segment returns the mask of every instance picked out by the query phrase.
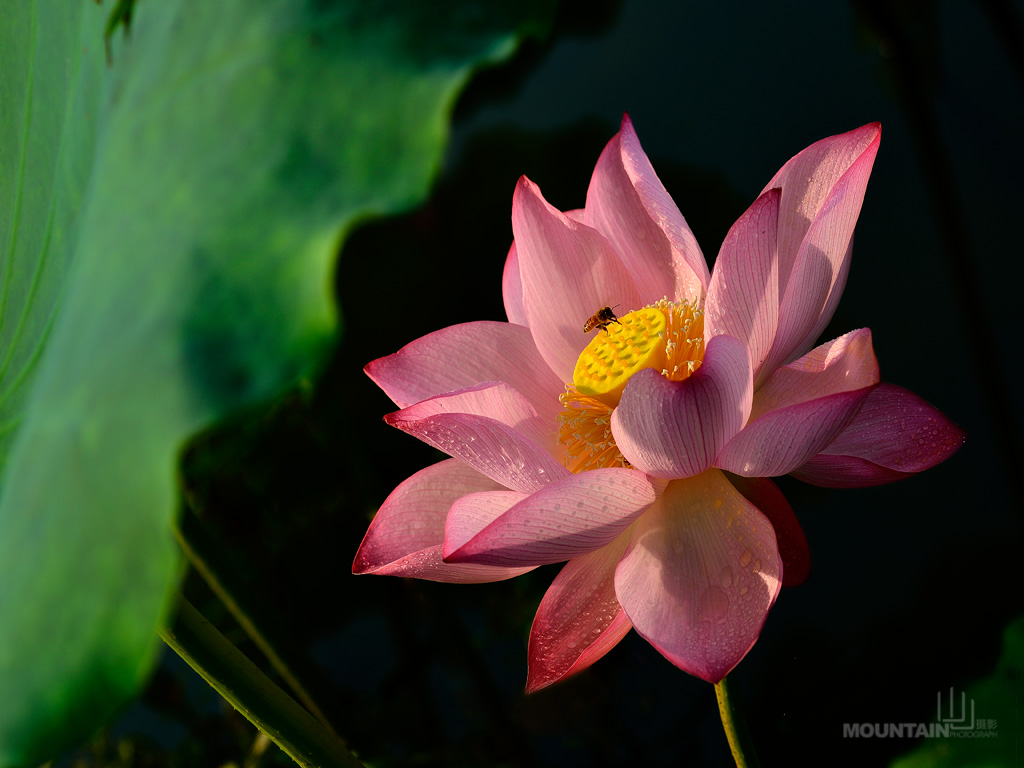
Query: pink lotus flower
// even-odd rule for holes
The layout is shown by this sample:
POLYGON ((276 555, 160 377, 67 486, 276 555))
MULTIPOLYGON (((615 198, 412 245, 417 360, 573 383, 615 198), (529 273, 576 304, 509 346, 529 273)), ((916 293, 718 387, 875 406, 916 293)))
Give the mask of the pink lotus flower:
POLYGON ((750 650, 781 587, 807 578, 807 544, 787 502, 769 477, 790 473, 812 484, 841 487, 887 483, 926 469, 949 457, 963 443, 963 432, 914 393, 880 382, 869 329, 857 330, 811 349, 838 304, 848 272, 854 227, 880 140, 878 124, 820 141, 791 159, 729 231, 711 274, 693 235, 653 170, 627 117, 597 162, 583 211, 558 212, 524 176, 514 192, 512 220, 515 239, 505 266, 502 292, 509 322, 472 322, 436 331, 367 366, 365 371, 401 408, 385 420, 453 457, 420 471, 401 484, 382 504, 355 557, 353 571, 457 582, 482 582, 510 578, 544 564, 567 561, 541 602, 530 634, 528 692, 589 667, 633 628, 673 664, 710 682, 719 682, 750 650), (617 320, 588 335, 582 330, 588 318, 604 307, 617 308, 617 320))

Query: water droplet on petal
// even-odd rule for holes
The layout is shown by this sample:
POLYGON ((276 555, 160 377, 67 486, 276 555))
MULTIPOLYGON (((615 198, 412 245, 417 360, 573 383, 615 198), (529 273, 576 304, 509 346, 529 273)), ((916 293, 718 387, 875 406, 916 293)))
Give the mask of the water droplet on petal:
POLYGON ((727 593, 719 587, 715 586, 710 586, 703 594, 697 604, 698 610, 698 621, 708 621, 715 622, 725 617, 729 607, 729 601, 727 593))
POLYGON ((750 563, 752 559, 752 553, 750 549, 746 548, 740 557, 739 562, 742 567, 747 567, 750 563))
POLYGON ((733 583, 733 573, 731 567, 727 566, 722 570, 720 577, 721 584, 725 588, 731 587, 733 583))

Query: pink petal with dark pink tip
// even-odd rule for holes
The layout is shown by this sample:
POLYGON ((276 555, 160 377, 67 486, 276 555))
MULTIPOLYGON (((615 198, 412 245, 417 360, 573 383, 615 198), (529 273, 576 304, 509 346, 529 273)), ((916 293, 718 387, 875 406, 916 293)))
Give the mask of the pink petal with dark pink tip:
POLYGON ((521 277, 525 312, 538 350, 562 381, 570 381, 577 358, 590 339, 582 330, 587 319, 602 307, 620 305, 631 310, 640 306, 639 296, 633 279, 607 240, 598 231, 575 221, 546 202, 535 185, 523 176, 514 195, 512 220, 521 277))
POLYGON ((528 676, 526 692, 531 693, 584 670, 608 652, 627 634, 631 626, 615 595, 614 574, 630 537, 628 530, 606 546, 568 562, 552 583, 541 602, 531 628, 528 655, 528 676))
POLYGON ((607 237, 634 278, 644 305, 662 298, 684 298, 696 303, 704 295, 709 279, 706 263, 697 243, 685 220, 657 176, 641 146, 631 122, 627 115, 623 120, 621 130, 608 144, 599 159, 588 190, 585 222, 607 237))
MULTIPOLYGON (((790 174, 784 179, 779 224, 779 284, 782 297, 777 335, 763 367, 768 372, 802 354, 811 347, 836 307, 848 273, 853 234, 880 139, 880 132, 876 125, 826 140, 828 152, 816 159, 822 162, 813 170, 809 187, 807 179, 790 174), (805 197, 799 199, 793 194, 801 190, 805 197), (799 232, 801 238, 799 242, 794 239, 799 232), (822 194, 829 183, 832 187, 822 194)), ((804 151, 811 156, 813 147, 804 151)))
POLYGON ((812 346, 817 336, 831 318, 845 283, 852 251, 853 231, 860 209, 873 157, 865 155, 842 177, 809 229, 788 282, 780 310, 779 328, 774 345, 768 357, 768 365, 785 362, 800 355, 812 346))
POLYGON ((882 383, 870 393, 856 417, 842 433, 818 455, 792 472, 793 476, 812 484, 827 487, 865 487, 893 482, 929 468, 949 458, 965 441, 966 433, 935 408, 914 393, 892 384, 882 383))
POLYGON ((763 193, 730 229, 719 253, 711 279, 705 310, 706 338, 724 334, 734 337, 747 345, 753 368, 753 375, 756 380, 774 340, 778 324, 780 297, 779 292, 777 227, 781 190, 774 188, 763 193))
POLYGON ((731 485, 722 473, 713 469, 695 477, 672 482, 651 509, 637 521, 632 539, 615 573, 616 596, 637 632, 676 666, 707 681, 717 683, 737 665, 756 640, 781 587, 782 568, 771 523, 731 485))
POLYGON ((432 397, 495 381, 505 382, 522 394, 545 422, 555 419, 562 408, 557 398, 564 390, 564 383, 550 370, 537 350, 529 329, 513 324, 489 321, 477 321, 447 327, 417 339, 394 354, 372 361, 364 370, 398 406, 404 408, 432 397))
POLYGON ((694 301, 706 293, 710 277, 708 266, 696 239, 672 198, 664 187, 642 149, 629 117, 624 115, 621 129, 622 157, 624 167, 650 217, 662 230, 672 246, 673 252, 672 268, 675 275, 676 298, 694 301))
POLYGON ((429 399, 384 417, 386 422, 459 459, 507 488, 529 494, 552 481, 567 476, 569 472, 555 456, 558 450, 547 424, 539 420, 534 410, 521 394, 506 384, 490 383, 484 385, 429 399))
MULTIPOLYGON (((461 534, 471 530, 479 514, 474 510, 467 510, 472 522, 464 525, 457 519, 462 507, 454 506, 451 512, 443 555, 448 562, 472 562, 494 565, 538 565, 566 561, 603 547, 614 539, 654 502, 661 484, 635 470, 619 468, 606 468, 575 474, 548 485, 512 506, 467 542, 461 534)), ((477 499, 469 497, 459 502, 472 505, 477 499)), ((482 495, 478 501, 490 504, 493 499, 482 495)))
POLYGON ((653 369, 641 370, 631 378, 611 419, 611 428, 617 447, 632 466, 655 477, 678 478, 699 474, 711 465, 719 451, 740 429, 747 419, 751 407, 752 387, 750 364, 745 345, 732 337, 721 335, 709 340, 701 368, 684 381, 671 381, 653 369))
POLYGON ((404 576, 444 582, 473 583, 507 579, 528 572, 531 568, 500 568, 470 564, 447 564, 442 561, 441 552, 447 514, 452 504, 463 495, 500 488, 498 484, 458 461, 448 459, 418 472, 399 485, 387 498, 374 518, 356 554, 353 564, 353 573, 404 576))
POLYGON ((781 289, 785 290, 786 282, 812 221, 816 218, 838 182, 859 159, 867 158, 867 168, 861 172, 869 173, 880 142, 881 126, 875 122, 849 132, 826 138, 811 145, 789 160, 765 186, 764 191, 777 187, 783 190, 780 210, 779 241, 782 280, 781 289))
POLYGON ((862 328, 820 346, 799 360, 775 371, 755 394, 749 422, 725 447, 715 459, 715 466, 745 476, 775 476, 788 473, 820 452, 851 422, 879 378, 877 363, 872 349, 870 331, 862 328))
POLYGON ((806 536, 792 508, 777 485, 770 478, 756 477, 744 477, 727 473, 728 479, 741 494, 764 514, 771 523, 776 536, 779 553, 783 565, 782 580, 782 587, 799 586, 807 581, 811 572, 811 556, 806 536))

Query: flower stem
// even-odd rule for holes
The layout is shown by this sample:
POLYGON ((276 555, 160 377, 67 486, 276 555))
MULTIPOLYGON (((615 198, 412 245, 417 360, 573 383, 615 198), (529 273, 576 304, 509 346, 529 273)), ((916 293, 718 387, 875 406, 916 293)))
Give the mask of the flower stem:
POLYGON ((727 679, 723 678, 719 683, 715 684, 716 695, 721 719, 734 761, 737 768, 760 768, 760 764, 744 719, 736 707, 735 699, 731 696, 727 683, 727 679))
POLYGON ((326 768, 363 768, 362 764, 316 719, 292 699, 233 645, 180 594, 174 625, 160 630, 160 637, 234 707, 272 740, 299 765, 326 768))
POLYGON ((260 629, 250 612, 244 609, 236 596, 243 591, 237 584, 229 584, 231 572, 218 552, 218 547, 205 532, 194 513, 185 515, 174 532, 182 550, 191 564, 280 676, 305 708, 324 725, 331 734, 338 737, 327 718, 268 638, 260 629))

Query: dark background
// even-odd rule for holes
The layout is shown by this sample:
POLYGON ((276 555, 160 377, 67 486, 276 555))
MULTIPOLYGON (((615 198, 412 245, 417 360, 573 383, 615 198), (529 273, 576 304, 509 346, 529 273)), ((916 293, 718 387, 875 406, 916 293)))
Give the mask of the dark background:
MULTIPOLYGON (((361 372, 363 365, 432 330, 458 322, 504 318, 500 289, 515 182, 526 173, 560 209, 582 207, 593 164, 627 110, 652 162, 712 262, 726 230, 788 158, 820 138, 879 120, 883 138, 859 222, 849 284, 825 339, 865 325, 872 329, 883 378, 920 393, 968 431, 968 444, 945 464, 896 485, 848 491, 822 490, 783 477, 779 482, 805 527, 815 565, 808 584, 782 593, 755 648, 731 676, 764 765, 884 765, 917 746, 911 739, 842 739, 843 722, 931 722, 938 690, 962 689, 992 672, 1007 624, 1024 610, 1021 573, 1021 222, 1024 122, 1023 6, 999 0, 688 3, 629 1, 563 4, 551 38, 526 45, 509 65, 478 75, 456 106, 450 150, 432 198, 415 213, 363 226, 345 243, 336 275, 345 334, 323 375, 268 408, 248 413, 199 438, 184 455, 185 527, 222 553, 225 580, 361 759, 374 766, 731 766, 711 686, 674 668, 634 634, 582 675, 526 698, 526 639, 534 611, 558 565, 498 584, 457 586, 350 574, 351 560, 373 512, 399 482, 440 455, 381 421, 395 407, 361 372)), ((77 763, 152 765, 290 764, 273 746, 261 758, 252 752, 256 731, 167 650, 141 701, 72 758, 77 763)), ((258 664, 267 663, 199 577, 189 573, 185 594, 258 664)), ((994 718, 997 702, 978 699, 978 717, 994 718)), ((999 739, 1020 739, 1013 722, 1003 719, 999 739)))

